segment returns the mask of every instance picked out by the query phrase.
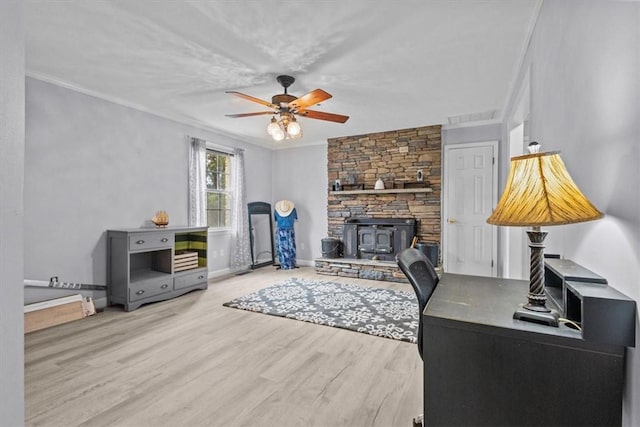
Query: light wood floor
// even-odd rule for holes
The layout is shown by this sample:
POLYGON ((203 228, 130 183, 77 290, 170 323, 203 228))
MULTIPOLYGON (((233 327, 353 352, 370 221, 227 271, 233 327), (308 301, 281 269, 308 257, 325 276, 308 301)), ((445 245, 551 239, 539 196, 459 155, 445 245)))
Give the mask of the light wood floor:
POLYGON ((147 305, 127 314, 117 305, 95 316, 25 335, 26 424, 31 426, 284 426, 410 426, 412 418, 422 411, 422 371, 420 358, 414 344, 298 321, 223 307, 221 303, 292 277, 300 277, 409 290, 410 285, 316 275, 311 267, 285 271, 268 266, 250 273, 210 283, 208 291, 196 291, 173 300, 147 305))

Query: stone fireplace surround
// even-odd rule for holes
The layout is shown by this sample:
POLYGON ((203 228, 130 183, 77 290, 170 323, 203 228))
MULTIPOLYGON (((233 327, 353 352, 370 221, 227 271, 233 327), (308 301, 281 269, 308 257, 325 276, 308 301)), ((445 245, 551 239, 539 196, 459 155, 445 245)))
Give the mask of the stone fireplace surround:
MULTIPOLYGON (((327 153, 328 225, 328 236, 343 240, 344 220, 356 218, 414 218, 417 222, 416 238, 420 241, 440 244, 441 226, 441 125, 423 127, 328 139, 327 153), (360 188, 364 187, 364 191, 332 191, 332 185, 338 178, 343 185, 353 179, 360 188), (416 184, 417 170, 422 170, 425 183, 424 187, 418 186, 413 190, 405 188, 407 183, 416 184), (379 192, 372 191, 378 178, 384 181, 386 190, 379 192)), ((321 259, 315 261, 317 271, 322 274, 382 280, 407 281, 393 261, 376 261, 357 259, 321 259)))

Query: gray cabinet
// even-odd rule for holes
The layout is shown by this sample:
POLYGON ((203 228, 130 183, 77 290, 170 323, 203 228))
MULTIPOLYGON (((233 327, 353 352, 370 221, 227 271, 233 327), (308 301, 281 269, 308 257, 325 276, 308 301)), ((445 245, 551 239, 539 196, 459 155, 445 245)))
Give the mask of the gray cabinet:
POLYGON ((206 289, 208 276, 207 263, 207 227, 170 227, 154 229, 149 228, 115 229, 107 231, 107 276, 109 304, 122 304, 126 311, 134 310, 147 303, 165 300, 181 295, 196 289, 206 289))

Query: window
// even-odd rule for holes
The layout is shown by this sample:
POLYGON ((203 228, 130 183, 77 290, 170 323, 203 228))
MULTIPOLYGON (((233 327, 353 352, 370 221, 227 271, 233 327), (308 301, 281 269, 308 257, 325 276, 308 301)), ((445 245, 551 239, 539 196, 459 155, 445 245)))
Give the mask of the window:
POLYGON ((207 217, 207 225, 212 228, 221 228, 230 227, 231 209, 231 185, 230 181, 231 163, 231 155, 213 150, 207 149, 206 166, 206 189, 207 203, 206 207, 207 217))

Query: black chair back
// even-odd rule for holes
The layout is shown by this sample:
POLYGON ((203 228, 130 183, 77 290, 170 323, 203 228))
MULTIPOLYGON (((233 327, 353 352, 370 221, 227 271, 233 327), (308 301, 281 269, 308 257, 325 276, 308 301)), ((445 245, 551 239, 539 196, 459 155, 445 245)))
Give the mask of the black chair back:
POLYGON ((419 306, 418 350, 421 357, 423 356, 422 331, 423 326, 422 315, 424 309, 439 281, 439 278, 433 266, 425 254, 414 248, 406 248, 396 255, 396 262, 411 284, 415 292, 419 306))

